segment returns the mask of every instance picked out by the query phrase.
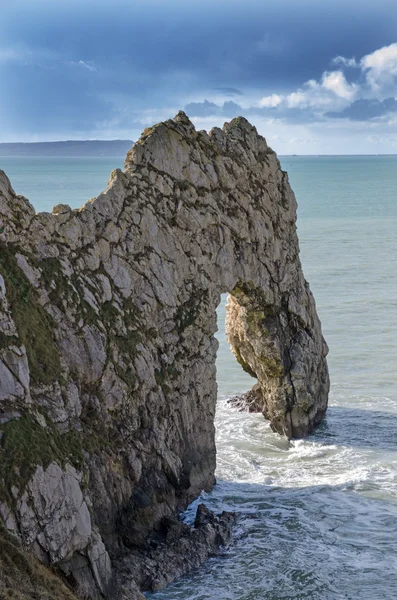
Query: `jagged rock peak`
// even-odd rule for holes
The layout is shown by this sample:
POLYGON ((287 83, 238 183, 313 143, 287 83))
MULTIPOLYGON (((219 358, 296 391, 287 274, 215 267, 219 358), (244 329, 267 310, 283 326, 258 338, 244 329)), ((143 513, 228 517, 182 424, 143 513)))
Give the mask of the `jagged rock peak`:
MULTIPOLYGON (((229 123, 225 123, 222 129, 214 127, 208 135, 206 131, 196 131, 195 127, 184 112, 180 111, 174 119, 163 122, 145 130, 140 138, 128 153, 125 163, 126 170, 131 172, 144 165, 149 166, 169 175, 175 179, 190 180, 191 168, 195 165, 201 165, 203 158, 207 158, 208 151, 212 150, 213 160, 217 153, 228 153, 248 164, 253 164, 260 158, 260 154, 272 152, 267 145, 266 141, 244 117, 237 117, 229 123)), ((218 183, 207 179, 206 184, 211 188, 218 183)), ((198 181, 191 179, 192 185, 196 185, 198 181)))
POLYGON ((255 408, 262 411, 274 430, 291 438, 307 435, 320 421, 326 411, 329 383, 326 359, 327 350, 313 298, 301 268, 296 227, 296 200, 275 153, 247 120, 240 117, 208 133, 197 130, 182 111, 175 118, 147 129, 127 154, 124 171, 113 170, 106 190, 77 210, 58 204, 51 213, 36 213, 25 197, 16 195, 3 171, 0 177, 0 514, 8 530, 20 536, 25 546, 44 562, 58 565, 82 596, 111 596, 119 557, 137 548, 146 552, 148 535, 159 531, 164 518, 185 508, 201 491, 213 487, 216 455, 214 427, 216 396, 217 307, 222 293, 229 292, 226 333, 237 361, 259 384, 255 389, 255 408))

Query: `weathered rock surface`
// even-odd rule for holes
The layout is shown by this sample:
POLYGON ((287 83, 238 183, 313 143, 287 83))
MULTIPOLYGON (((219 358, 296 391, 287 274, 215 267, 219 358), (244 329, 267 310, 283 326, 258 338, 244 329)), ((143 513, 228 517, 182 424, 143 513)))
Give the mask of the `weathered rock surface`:
POLYGON ((16 536, 7 531, 0 519, 0 600, 77 600, 76 596, 53 571, 42 564, 34 555, 23 550, 20 541, 16 536))
POLYGON ((259 413, 263 412, 263 395, 261 387, 259 383, 256 383, 252 389, 242 394, 236 396, 230 397, 227 401, 228 404, 242 412, 259 413))
POLYGON ((179 113, 176 118, 147 130, 127 155, 124 169, 112 172, 107 190, 76 211, 60 204, 50 213, 37 214, 25 198, 15 194, 5 174, 0 171, 0 513, 4 521, 42 561, 59 566, 81 594, 111 596, 115 588, 113 563, 133 549, 145 548, 147 535, 214 483, 215 457, 214 420, 216 396, 216 309, 222 293, 230 292, 226 331, 237 361, 259 381, 259 405, 275 431, 291 437, 307 435, 325 414, 328 392, 327 351, 312 296, 302 273, 296 229, 296 201, 274 152, 244 118, 236 119, 209 134, 196 131, 186 115, 179 113))
POLYGON ((209 557, 219 553, 219 548, 225 547, 230 541, 232 529, 235 519, 235 514, 225 512, 217 516, 206 508, 204 504, 199 504, 193 528, 171 517, 164 517, 160 524, 160 531, 148 543, 149 548, 127 553, 119 563, 117 570, 122 592, 128 599, 128 593, 136 588, 145 591, 159 591, 177 578, 198 568, 209 557))

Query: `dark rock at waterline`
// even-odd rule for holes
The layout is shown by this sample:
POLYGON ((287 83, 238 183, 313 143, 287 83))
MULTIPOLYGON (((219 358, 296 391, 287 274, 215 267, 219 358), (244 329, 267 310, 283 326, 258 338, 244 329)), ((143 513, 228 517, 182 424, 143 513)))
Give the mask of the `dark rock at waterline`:
POLYGON ((232 530, 236 518, 234 513, 225 512, 217 516, 203 504, 199 504, 193 528, 173 517, 163 517, 157 536, 149 540, 146 548, 137 549, 124 556, 118 568, 118 577, 121 582, 121 597, 126 600, 140 597, 138 590, 147 591, 158 591, 179 577, 186 574, 199 567, 211 556, 218 555, 231 540, 232 530))
POLYGON ((231 397, 227 400, 227 403, 234 408, 238 409, 241 412, 258 413, 262 412, 263 402, 263 396, 260 385, 256 384, 252 389, 242 394, 231 397))

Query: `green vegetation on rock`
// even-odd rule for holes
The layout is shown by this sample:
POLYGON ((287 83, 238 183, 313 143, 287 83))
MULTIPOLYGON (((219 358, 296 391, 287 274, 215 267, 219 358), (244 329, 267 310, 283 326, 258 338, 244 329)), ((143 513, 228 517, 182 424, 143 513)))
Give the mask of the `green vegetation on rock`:
POLYGON ((2 426, 2 435, 0 445, 0 500, 13 502, 10 492, 12 486, 17 487, 22 492, 39 464, 45 469, 52 462, 58 462, 62 467, 68 462, 77 468, 81 467, 83 460, 83 454, 81 444, 81 435, 76 430, 61 434, 52 423, 44 427, 36 420, 33 414, 27 414, 18 419, 13 420, 2 426))
MULTIPOLYGON (((37 294, 19 266, 15 254, 18 249, 0 244, 0 271, 5 281, 7 298, 11 308, 13 318, 18 331, 19 338, 26 348, 32 382, 36 383, 49 384, 61 377, 61 371, 59 353, 53 337, 54 325, 51 317, 38 302, 37 294)), ((6 342, 3 335, 0 346, 6 342)))
POLYGON ((42 276, 49 292, 49 296, 52 302, 61 308, 63 307, 60 305, 61 299, 68 287, 68 282, 62 270, 62 266, 58 258, 49 257, 39 262, 38 265, 42 272, 42 276))
POLYGON ((191 295, 190 299, 178 308, 174 318, 179 332, 182 333, 189 327, 194 324, 200 312, 208 303, 207 292, 198 290, 193 294, 191 295))
POLYGON ((262 355, 258 357, 258 361, 261 365, 266 376, 270 378, 280 378, 283 374, 283 368, 279 360, 274 357, 262 355))
POLYGON ((8 532, 0 519, 0 600, 76 600, 76 597, 53 571, 42 564, 32 555, 23 550, 17 537, 8 532))
POLYGON ((251 368, 244 360, 241 355, 240 351, 237 347, 233 347, 233 352, 237 361, 246 373, 250 375, 252 377, 257 379, 257 375, 251 368))

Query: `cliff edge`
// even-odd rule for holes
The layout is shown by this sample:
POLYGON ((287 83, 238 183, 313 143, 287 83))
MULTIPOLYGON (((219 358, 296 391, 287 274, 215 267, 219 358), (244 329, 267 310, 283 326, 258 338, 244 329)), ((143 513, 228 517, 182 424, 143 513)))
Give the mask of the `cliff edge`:
POLYGON ((15 194, 4 172, 0 173, 0 514, 8 531, 18 534, 24 546, 47 565, 55 565, 81 595, 112 597, 116 564, 127 552, 146 547, 149 534, 214 483, 215 458, 214 418, 216 398, 216 310, 222 293, 228 292, 227 335, 236 359, 259 382, 260 408, 276 432, 292 437, 306 436, 321 420, 326 410, 329 386, 325 344, 312 295, 302 273, 296 229, 296 202, 286 173, 282 171, 276 155, 245 118, 238 118, 208 133, 197 130, 182 111, 173 119, 146 130, 127 155, 124 170, 113 171, 106 191, 76 211, 65 205, 55 206, 52 213, 37 213, 25 198, 15 194))

